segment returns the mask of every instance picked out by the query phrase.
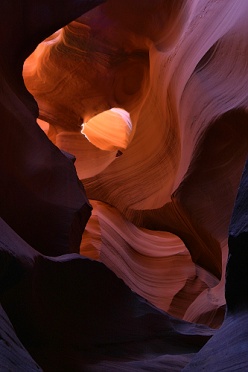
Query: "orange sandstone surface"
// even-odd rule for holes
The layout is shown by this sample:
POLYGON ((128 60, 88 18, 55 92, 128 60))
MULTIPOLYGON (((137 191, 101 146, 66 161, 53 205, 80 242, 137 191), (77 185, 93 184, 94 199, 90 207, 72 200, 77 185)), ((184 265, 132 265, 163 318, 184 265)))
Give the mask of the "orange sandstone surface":
POLYGON ((48 123, 45 131, 50 140, 60 148, 74 155, 76 169, 93 207, 93 211, 83 236, 80 253, 102 261, 133 290, 160 308, 189 321, 203 323, 219 328, 224 315, 224 285, 227 248, 228 227, 241 174, 248 152, 247 90, 246 85, 248 77, 246 59, 248 48, 246 39, 247 27, 245 22, 248 6, 244 1, 226 1, 224 9, 222 1, 121 1, 114 1, 107 2, 77 19, 45 40, 25 62, 23 72, 25 84, 38 103, 40 118, 48 123), (116 157, 116 149, 103 150, 88 141, 80 132, 81 124, 99 116, 99 127, 109 127, 109 142, 118 130, 108 118, 98 115, 112 107, 120 107, 128 111, 132 120, 132 130, 128 146, 120 157, 116 157))
MULTIPOLYGON (((226 300, 225 291, 229 228, 240 181, 248 153, 248 22, 248 2, 244 0, 160 0, 53 1, 38 0, 36 6, 27 0, 21 5, 12 1, 2 3, 1 49, 2 53, 0 68, 2 89, 0 105, 0 114, 3 125, 2 154, 1 214, 4 221, 0 223, 3 239, 0 252, 3 256, 1 308, 2 328, 7 335, 12 335, 11 321, 17 335, 12 336, 11 352, 0 349, 0 367, 19 368, 24 371, 40 369, 28 353, 46 370, 104 371, 181 370, 198 371, 204 359, 204 368, 221 371, 222 363, 230 371, 248 367, 248 360, 242 355, 242 364, 237 355, 224 361, 222 352, 216 354, 220 361, 212 365, 208 358, 223 340, 233 333, 233 323, 240 334, 233 341, 236 346, 243 339, 247 315, 244 311, 241 317, 226 318, 226 300), (213 334, 209 348, 203 346, 213 334), (4 33, 7 27, 14 31, 10 34, 4 33), (19 343, 18 336, 28 351, 19 343)), ((233 283, 229 276, 228 293, 232 293, 233 283)))

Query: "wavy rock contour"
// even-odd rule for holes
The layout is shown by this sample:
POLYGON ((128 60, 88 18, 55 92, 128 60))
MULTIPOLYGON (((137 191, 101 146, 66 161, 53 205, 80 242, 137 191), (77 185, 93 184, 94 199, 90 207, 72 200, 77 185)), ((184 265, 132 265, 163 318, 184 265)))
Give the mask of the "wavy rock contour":
MULTIPOLYGON (((245 339, 247 263, 245 248, 247 244, 245 218, 247 209, 245 172, 240 188, 230 229, 228 273, 226 278, 229 225, 242 172, 248 154, 247 77, 247 23, 248 5, 246 0, 205 0, 81 1, 51 2, 40 0, 34 5, 27 0, 20 4, 13 1, 2 3, 1 78, 0 114, 2 121, 1 205, 2 233, 1 302, 27 352, 18 346, 26 359, 32 368, 37 368, 28 353, 45 369, 106 370, 113 368, 120 370, 172 370, 208 368, 236 370, 247 365, 245 353, 239 351, 245 339), (96 147, 81 134, 81 124, 93 122, 114 107, 122 108, 131 114, 132 128, 118 157, 113 143, 103 149, 96 147), (219 345, 229 336, 231 341, 225 348, 233 348, 233 365, 219 345), (215 350, 215 358, 210 364, 209 355, 215 350), (81 255, 63 255, 80 250, 81 255), (56 341, 50 342, 49 328, 56 341), (239 330, 236 337, 232 337, 234 327, 239 330), (236 292, 236 280, 241 286, 236 292), (6 26, 13 32, 5 33, 6 26)), ((16 348, 15 343, 10 347, 17 360, 16 348)), ((7 324, 5 314, 1 324, 7 324)))

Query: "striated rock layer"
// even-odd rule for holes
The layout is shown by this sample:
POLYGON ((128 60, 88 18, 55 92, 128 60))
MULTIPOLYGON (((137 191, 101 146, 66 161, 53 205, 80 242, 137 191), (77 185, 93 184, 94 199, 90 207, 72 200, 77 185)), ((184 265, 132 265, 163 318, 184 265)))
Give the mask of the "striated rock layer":
POLYGON ((1 3, 0 112, 2 125, 1 146, 0 269, 1 331, 0 365, 1 369, 39 370, 37 363, 45 370, 119 371, 228 370, 233 371, 247 368, 246 346, 247 290, 247 168, 243 175, 229 232, 229 226, 240 180, 248 152, 248 67, 246 59, 248 51, 247 31, 248 4, 246 0, 97 0, 45 1, 11 1, 1 3), (132 126, 107 119, 113 107, 129 112, 132 126), (83 122, 94 141, 90 143, 81 132, 83 122), (228 276, 225 271, 229 244, 228 276), (104 148, 99 134, 104 132, 104 148))
POLYGON ((199 322, 218 327, 223 319, 225 303, 224 294, 225 269, 227 250, 228 227, 241 174, 248 152, 247 85, 247 23, 248 5, 246 1, 225 1, 225 8, 222 1, 157 1, 152 3, 148 1, 108 1, 55 33, 37 47, 24 66, 24 79, 27 87, 37 100, 41 119, 47 123, 46 134, 58 147, 75 155, 77 172, 84 185, 94 210, 81 242, 81 253, 101 260, 134 290, 160 308, 190 321, 199 322), (129 145, 121 157, 116 158, 116 151, 102 151, 88 142, 80 133, 81 123, 112 107, 122 107, 130 113, 133 126, 129 145))
MULTIPOLYGON (((46 370, 57 371, 93 371, 116 368, 120 370, 128 368, 130 360, 134 362, 135 369, 146 368, 147 364, 157 364, 160 369, 168 363, 175 369, 185 366, 213 334, 213 330, 207 327, 188 323, 174 318, 152 306, 133 292, 103 264, 75 254, 64 255, 57 258, 45 257, 33 249, 26 243, 4 222, 0 220, 0 230, 4 237, 0 244, 1 264, 5 269, 1 278, 2 287, 0 294, 1 301, 18 335, 35 360, 46 370)), ((38 370, 37 366, 31 364, 32 358, 19 347, 22 358, 18 355, 14 331, 2 335, 5 342, 11 337, 10 349, 12 349, 13 357, 12 363, 18 368, 26 365, 28 370, 38 370)), ((3 352, 0 362, 6 357, 3 352)), ((0 328, 1 334, 6 329, 0 328)))

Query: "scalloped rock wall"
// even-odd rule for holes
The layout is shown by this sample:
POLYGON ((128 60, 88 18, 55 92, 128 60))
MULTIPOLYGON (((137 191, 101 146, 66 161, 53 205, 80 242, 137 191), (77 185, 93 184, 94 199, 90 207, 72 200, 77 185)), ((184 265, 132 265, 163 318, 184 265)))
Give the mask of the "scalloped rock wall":
POLYGON ((3 346, 0 350, 0 367, 33 370, 40 370, 34 359, 45 370, 121 371, 162 370, 238 370, 247 368, 246 346, 247 290, 247 170, 237 193, 248 152, 248 64, 247 18, 248 6, 247 0, 118 0, 96 1, 76 0, 51 3, 45 0, 16 2, 12 0, 1 4, 0 72, 1 76, 0 115, 2 123, 1 146, 1 230, 0 297, 3 309, 0 322, 3 346), (108 151, 97 148, 82 135, 80 124, 113 107, 123 108, 130 113, 132 128, 127 148, 116 155, 116 149, 108 151))

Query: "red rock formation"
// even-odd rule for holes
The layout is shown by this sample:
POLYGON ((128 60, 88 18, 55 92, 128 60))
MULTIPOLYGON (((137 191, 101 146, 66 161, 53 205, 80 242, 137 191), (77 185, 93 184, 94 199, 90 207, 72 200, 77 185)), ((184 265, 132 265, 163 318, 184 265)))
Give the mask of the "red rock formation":
POLYGON ((55 17, 59 2, 55 1, 52 5, 47 1, 39 1, 34 4, 28 0, 22 3, 12 1, 8 2, 4 1, 1 6, 1 59, 0 63, 1 83, 0 112, 2 121, 1 148, 1 202, 0 207, 1 215, 15 230, 18 234, 40 251, 51 255, 55 255, 79 250, 82 232, 89 217, 91 208, 85 195, 83 187, 78 181, 72 161, 73 157, 64 155, 49 141, 37 125, 36 120, 38 113, 37 105, 32 96, 27 92, 22 79, 22 70, 24 61, 40 41, 60 27, 71 20, 77 15, 90 9, 102 1, 79 2, 75 1, 74 5, 67 0, 63 4, 65 13, 55 17), (10 28, 10 32, 6 32, 6 27, 10 28))
POLYGON ((38 101, 41 118, 49 123, 48 136, 57 146, 75 155, 77 171, 85 186, 87 194, 93 201, 94 212, 86 230, 80 253, 98 257, 133 289, 153 303, 165 310, 191 321, 199 321, 218 327, 224 314, 224 285, 228 227, 241 172, 248 152, 247 95, 245 82, 248 75, 244 56, 247 50, 245 16, 247 9, 245 2, 227 1, 224 10, 219 2, 177 2, 156 1, 155 5, 148 2, 119 2, 109 1, 59 31, 41 44, 26 62, 24 72, 26 85, 38 101), (111 107, 122 107, 130 112, 133 125, 130 143, 122 156, 116 160, 114 152, 100 150, 87 142, 81 135, 79 129, 82 122, 111 107), (174 268, 173 285, 168 286, 172 279, 170 272, 172 263, 174 268), (169 247, 175 245, 176 238, 180 253, 169 247), (148 248, 148 236, 154 236, 148 248), (237 90, 227 89, 235 83, 237 90), (134 268, 140 267, 139 276, 134 268), (225 53, 225 69, 222 63, 225 53), (134 236, 130 242, 130 232, 134 236), (168 256, 167 263, 162 261, 168 256), (232 53, 226 53, 231 47, 232 53), (187 248, 192 256, 187 255, 187 248), (146 267, 151 271, 149 276, 146 267))
MULTIPOLYGON (((246 282, 247 268, 245 263, 239 277, 236 266, 248 260, 239 252, 246 248, 247 237, 231 227, 229 273, 226 290, 229 311, 222 327, 199 353, 192 358, 214 332, 205 326, 220 328, 225 315, 225 270, 228 253, 228 228, 243 167, 248 154, 247 31, 248 4, 246 0, 213 1, 201 0, 145 0, 69 1, 64 2, 40 0, 35 5, 27 0, 21 4, 11 1, 2 4, 1 74, 0 114, 2 122, 1 205, 1 216, 12 228, 2 223, 1 253, 7 268, 1 267, 1 301, 19 337, 33 357, 44 368, 98 371, 115 368, 121 371, 149 369, 160 370, 180 370, 188 364, 188 370, 228 368, 232 370, 247 367, 246 356, 238 351, 245 337, 246 304, 244 287, 236 293, 234 281, 246 282), (81 134, 81 123, 94 121, 94 117, 113 107, 123 108, 130 113, 133 128, 123 148, 114 144, 104 150, 96 147, 81 134), (82 234, 91 210, 82 185, 85 189, 93 209, 80 246, 80 253, 95 260, 89 260, 77 255, 67 255, 60 258, 44 257, 40 252, 49 256, 78 251, 82 234), (218 346, 229 336, 234 345, 235 362, 231 364, 218 346), (209 363, 209 351, 217 350, 215 362, 209 363), (21 73, 24 59, 23 75, 26 86, 37 102, 39 108, 23 84, 21 73), (234 324, 238 325, 239 337, 232 337, 234 324), (120 147, 123 155, 116 157, 116 151, 120 147), (13 33, 3 32, 8 27, 13 33), (77 176, 73 166, 74 155, 77 176), (188 322, 205 324, 197 326, 188 322), (55 341, 50 342, 51 332, 55 341)), ((239 211, 248 203, 242 199, 247 190, 243 185, 238 198, 233 226, 241 226, 244 219, 239 211)))

